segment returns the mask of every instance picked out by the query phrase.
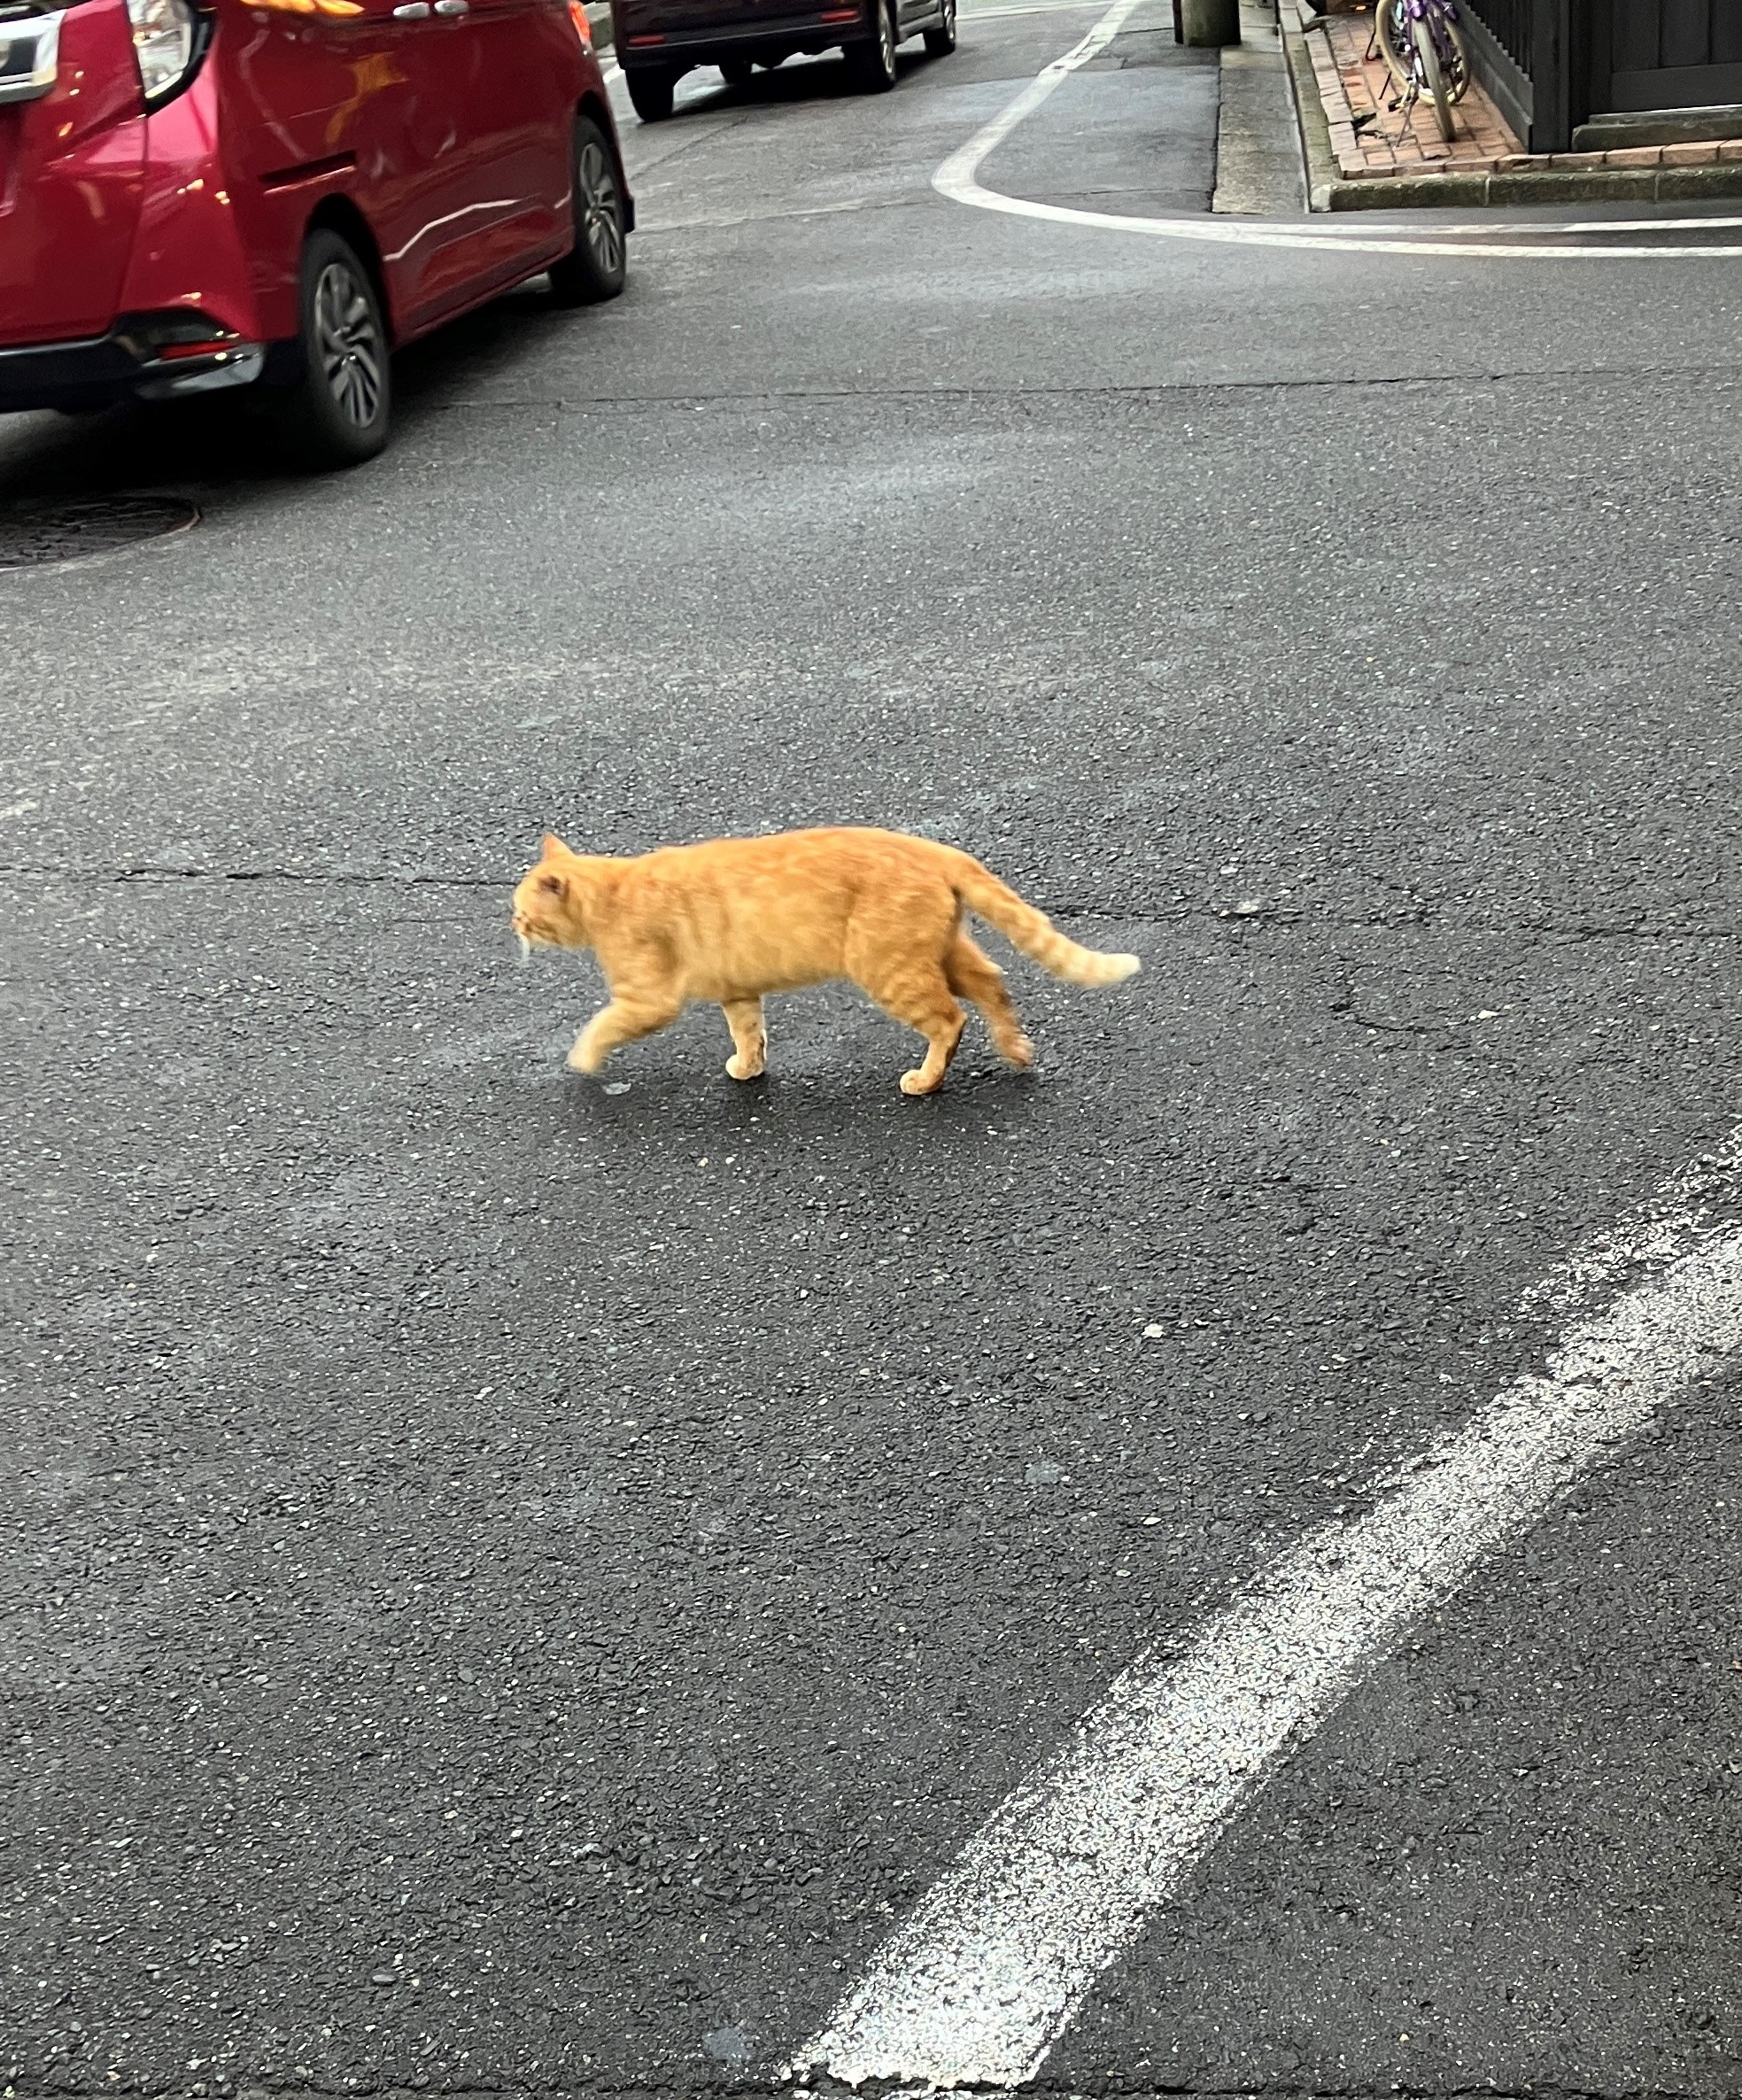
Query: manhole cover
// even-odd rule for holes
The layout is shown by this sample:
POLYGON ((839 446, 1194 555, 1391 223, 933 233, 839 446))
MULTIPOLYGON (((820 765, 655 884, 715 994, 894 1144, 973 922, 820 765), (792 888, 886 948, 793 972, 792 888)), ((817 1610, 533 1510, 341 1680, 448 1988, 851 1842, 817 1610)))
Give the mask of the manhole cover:
POLYGON ((182 499, 153 497, 120 497, 17 505, 0 511, 0 569, 15 569, 60 562, 109 553, 143 540, 186 531, 199 521, 198 508, 182 499))

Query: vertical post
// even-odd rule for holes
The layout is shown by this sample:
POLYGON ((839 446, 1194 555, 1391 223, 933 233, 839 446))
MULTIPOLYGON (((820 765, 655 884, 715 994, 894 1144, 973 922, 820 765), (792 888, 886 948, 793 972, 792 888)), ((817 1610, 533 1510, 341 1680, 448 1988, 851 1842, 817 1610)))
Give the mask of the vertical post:
POLYGON ((1532 9, 1530 60, 1532 105, 1529 147, 1533 152, 1565 152, 1570 144, 1572 104, 1570 12, 1571 0, 1529 0, 1532 9))
POLYGON ((1242 41, 1238 0, 1181 0, 1181 42, 1188 46, 1211 47, 1237 44, 1242 41))

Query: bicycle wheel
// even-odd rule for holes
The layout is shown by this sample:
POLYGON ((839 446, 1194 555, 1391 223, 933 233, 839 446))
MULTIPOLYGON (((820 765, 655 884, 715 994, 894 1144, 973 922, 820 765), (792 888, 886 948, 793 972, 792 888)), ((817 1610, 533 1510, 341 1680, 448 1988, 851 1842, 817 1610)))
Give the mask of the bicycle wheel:
POLYGON ((1412 74, 1412 57, 1408 18, 1403 0, 1378 0, 1375 13, 1375 27, 1381 54, 1398 93, 1408 91, 1412 74))
POLYGON ((1472 76, 1466 42, 1455 19, 1449 14, 1441 14, 1440 26, 1444 40, 1444 48, 1441 53, 1443 74, 1445 80, 1450 101, 1456 105, 1467 92, 1472 76))
POLYGON ((1423 86, 1433 101, 1437 126, 1442 140, 1450 143, 1456 136, 1452 108, 1432 27, 1426 19, 1413 18, 1411 26, 1423 86))

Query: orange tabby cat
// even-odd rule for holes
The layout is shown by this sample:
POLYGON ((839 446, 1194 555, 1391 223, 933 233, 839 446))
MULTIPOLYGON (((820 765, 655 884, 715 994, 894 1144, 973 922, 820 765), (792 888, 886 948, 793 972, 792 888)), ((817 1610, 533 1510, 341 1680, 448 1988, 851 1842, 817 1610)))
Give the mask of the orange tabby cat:
POLYGON ((964 851, 918 838, 877 829, 832 828, 669 848, 632 858, 582 856, 546 834, 539 863, 515 886, 512 923, 526 953, 533 942, 595 950, 608 981, 611 1001, 585 1027, 566 1060, 571 1068, 595 1073, 616 1048, 667 1027, 692 1000, 720 1004, 736 1046, 726 1072, 746 1081, 765 1070, 765 1036, 761 996, 836 978, 851 978, 890 1015, 926 1037, 926 1057, 899 1082, 908 1095, 927 1094, 940 1087, 966 1023, 958 996, 979 1007, 1001 1056, 1022 1068, 1034 1058, 998 969, 963 929, 965 905, 1057 977, 1084 986, 1111 985, 1138 971, 1139 958, 1080 948, 964 851))

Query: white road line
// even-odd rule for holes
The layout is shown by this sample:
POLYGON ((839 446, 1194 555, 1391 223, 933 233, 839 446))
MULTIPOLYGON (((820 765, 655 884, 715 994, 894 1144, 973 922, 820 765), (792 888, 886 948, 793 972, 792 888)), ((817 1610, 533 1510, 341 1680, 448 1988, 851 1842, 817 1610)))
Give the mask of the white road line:
POLYGON ((1096 4, 1096 0, 1039 0, 1037 4, 1015 5, 962 6, 959 18, 963 27, 987 20, 1033 16, 1084 12, 1096 4))
MULTIPOLYGON (((1658 1268, 1568 1334, 1542 1375, 1524 1375, 1506 1387, 1471 1422, 1388 1478, 1367 1515, 1312 1531, 1176 1655, 1151 1650, 1127 1669, 1063 1749, 1016 1789, 872 1959, 865 1974, 788 2066, 789 2076, 894 2080, 925 2088, 1012 2087, 1033 2076, 1103 1972, 1129 1949, 1237 1809, 1374 1670, 1406 1623, 1456 1590, 1486 1558, 1537 1522, 1581 1476, 1614 1455, 1661 1412, 1742 1345, 1742 1230, 1716 1226, 1684 1175, 1643 1215, 1634 1243, 1599 1242, 1602 1274, 1614 1279, 1641 1261, 1658 1268)), ((1733 1182, 1741 1131, 1703 1166, 1707 1187, 1733 1182)))
POLYGON ((1553 1267, 1524 1294, 1521 1309, 1528 1314, 1570 1314, 1583 1309, 1601 1287, 1616 1282, 1633 1270, 1662 1267, 1681 1259, 1699 1243, 1723 1229, 1724 1217, 1713 1200, 1734 1197, 1742 1164, 1742 1129, 1740 1126, 1722 1145, 1698 1158, 1663 1184, 1646 1203, 1614 1228, 1597 1235, 1553 1267))
POLYGON ((1599 244, 1588 236, 1637 230, 1728 230, 1742 226, 1742 218, 1574 222, 1531 229, 1560 239, 1496 240, 1490 226, 1452 226, 1418 235, 1409 227, 1383 225, 1341 234, 1287 222, 1220 221, 1204 216, 1153 217, 1111 213, 1045 204, 990 190, 978 182, 978 167, 1072 72, 1093 58, 1111 42, 1142 0, 1115 0, 1115 4, 1077 45, 1043 69, 995 117, 937 169, 933 187, 955 202, 1008 214, 1092 229, 1223 244, 1321 250, 1346 252, 1550 258, 1734 257, 1742 254, 1742 244, 1599 244))

